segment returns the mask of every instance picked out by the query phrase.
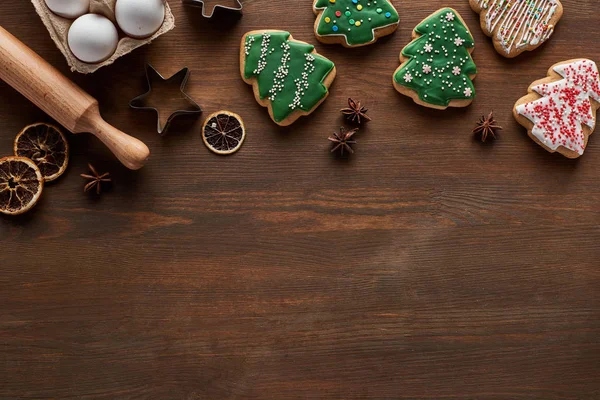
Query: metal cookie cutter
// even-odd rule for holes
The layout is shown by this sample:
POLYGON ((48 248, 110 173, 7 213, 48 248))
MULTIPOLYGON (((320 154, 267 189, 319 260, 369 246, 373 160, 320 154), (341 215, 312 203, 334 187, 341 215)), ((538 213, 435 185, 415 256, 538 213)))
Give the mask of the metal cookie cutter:
POLYGON ((182 3, 188 5, 202 8, 202 13, 203 17, 208 18, 212 18, 215 13, 217 9, 229 12, 235 12, 241 14, 243 7, 241 0, 224 0, 222 1, 237 2, 238 7, 232 6, 227 6, 220 4, 215 5, 211 11, 210 14, 206 14, 206 8, 204 0, 182 0, 182 3))
POLYGON ((131 100, 130 107, 134 109, 155 111, 157 115, 157 130, 159 134, 165 135, 168 128, 173 119, 180 115, 200 114, 202 111, 201 107, 189 96, 184 92, 190 73, 187 66, 166 80, 151 64, 146 64, 147 92, 131 100), (160 111, 171 112, 166 119, 160 111), (176 91, 176 95, 172 94, 176 91))

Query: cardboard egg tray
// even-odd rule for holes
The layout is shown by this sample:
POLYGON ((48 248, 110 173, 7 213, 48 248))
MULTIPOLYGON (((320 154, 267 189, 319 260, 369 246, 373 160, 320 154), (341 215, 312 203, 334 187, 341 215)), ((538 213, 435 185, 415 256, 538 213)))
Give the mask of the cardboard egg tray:
POLYGON ((85 74, 92 73, 100 68, 111 64, 120 57, 129 53, 135 49, 147 44, 175 27, 174 17, 167 2, 165 0, 165 18, 163 24, 159 30, 150 37, 143 39, 137 39, 126 36, 119 29, 115 19, 115 5, 117 0, 90 0, 90 13, 102 14, 113 22, 119 31, 119 40, 117 48, 115 52, 111 57, 104 61, 96 64, 91 64, 85 63, 79 60, 74 56, 69 48, 67 41, 67 37, 69 29, 74 20, 63 18, 51 12, 44 0, 31 0, 38 14, 49 32, 51 37, 59 49, 65 57, 72 71, 76 71, 85 74))

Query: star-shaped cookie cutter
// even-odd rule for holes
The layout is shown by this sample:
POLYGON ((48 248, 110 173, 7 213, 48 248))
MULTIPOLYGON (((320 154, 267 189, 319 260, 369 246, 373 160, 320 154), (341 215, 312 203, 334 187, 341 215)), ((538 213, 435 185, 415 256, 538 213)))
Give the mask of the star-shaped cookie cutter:
POLYGON ((202 8, 202 13, 203 17, 208 18, 212 18, 214 15, 216 10, 218 9, 229 12, 236 12, 240 14, 242 13, 243 5, 241 0, 230 0, 232 1, 236 1, 239 7, 231 7, 218 4, 214 6, 210 14, 206 14, 205 0, 182 0, 182 3, 192 6, 202 8))
POLYGON ((147 92, 131 100, 129 104, 131 108, 141 110, 152 110, 156 112, 157 116, 157 130, 160 135, 165 135, 168 128, 173 119, 180 115, 186 115, 201 114, 203 109, 189 96, 184 92, 190 73, 189 69, 185 67, 166 80, 151 64, 147 63, 145 70, 146 70, 147 92), (163 125, 161 121, 159 107, 153 105, 149 100, 153 94, 152 82, 159 81, 167 85, 178 84, 181 97, 179 100, 183 100, 187 103, 187 107, 183 109, 177 109, 171 113, 163 125))

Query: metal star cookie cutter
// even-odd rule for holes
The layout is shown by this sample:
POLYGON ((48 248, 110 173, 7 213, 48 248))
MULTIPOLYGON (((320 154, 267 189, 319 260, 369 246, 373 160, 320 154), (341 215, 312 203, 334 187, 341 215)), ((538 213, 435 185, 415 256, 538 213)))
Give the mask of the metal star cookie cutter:
POLYGON ((236 1, 239 7, 234 7, 226 6, 219 4, 215 5, 211 13, 207 15, 206 13, 205 0, 182 0, 182 3, 188 5, 201 8, 203 17, 210 19, 214 16, 216 10, 218 9, 229 12, 234 12, 242 14, 243 5, 241 0, 230 0, 232 1, 236 1))
MULTIPOLYGON (((185 67, 173 75, 169 78, 164 78, 151 64, 147 63, 145 70, 146 72, 147 92, 131 100, 129 104, 131 108, 141 110, 153 110, 157 115, 157 130, 160 135, 164 136, 172 120, 178 116, 183 115, 188 115, 201 114, 203 109, 189 96, 184 92, 190 73, 189 69, 185 67), (165 102, 165 98, 160 98, 156 102, 156 90, 153 90, 153 85, 167 87, 168 86, 179 85, 177 89, 177 97, 171 96, 166 96, 166 101, 173 103, 178 100, 179 104, 177 107, 169 107, 172 109, 167 119, 161 118, 161 109, 168 108, 156 103, 165 102), (185 102, 185 107, 180 106, 185 102)), ((173 91, 172 87, 167 90, 173 91)))

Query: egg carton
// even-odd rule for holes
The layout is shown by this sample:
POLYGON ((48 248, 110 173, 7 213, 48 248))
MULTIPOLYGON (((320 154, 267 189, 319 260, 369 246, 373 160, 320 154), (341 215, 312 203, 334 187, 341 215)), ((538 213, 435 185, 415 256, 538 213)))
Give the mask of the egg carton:
MULTIPOLYGON (((74 20, 61 17, 53 13, 47 6, 44 0, 31 0, 39 16, 49 32, 51 37, 66 59, 72 71, 76 71, 83 74, 87 74, 92 73, 105 66, 112 64, 119 58, 129 53, 137 48, 150 43, 155 39, 171 30, 175 27, 175 20, 171 10, 167 2, 165 0, 165 18, 163 24, 158 31, 148 38, 141 39, 137 39, 126 36, 120 32, 120 37, 116 51, 111 57, 102 62, 94 64, 85 63, 77 59, 73 54, 68 46, 67 37, 69 29, 74 20)), ((115 5, 117 0, 91 0, 89 12, 103 15, 112 21, 118 27, 115 18, 115 5)))

